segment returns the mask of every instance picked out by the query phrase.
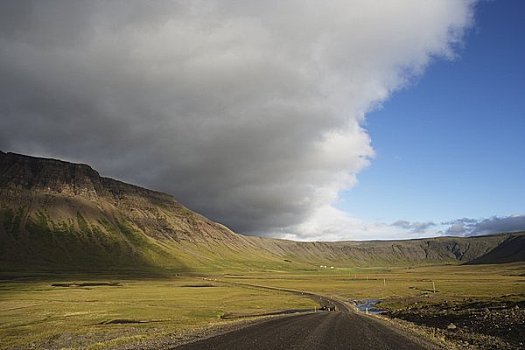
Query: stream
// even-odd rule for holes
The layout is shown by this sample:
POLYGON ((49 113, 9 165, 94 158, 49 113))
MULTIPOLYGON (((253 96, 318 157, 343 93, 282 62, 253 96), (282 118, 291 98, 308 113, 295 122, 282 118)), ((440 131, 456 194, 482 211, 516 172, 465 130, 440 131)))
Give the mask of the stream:
POLYGON ((383 311, 376 308, 374 306, 382 300, 374 299, 366 299, 364 300, 358 300, 354 301, 355 305, 361 312, 365 313, 368 311, 369 314, 379 314, 383 312, 383 311))

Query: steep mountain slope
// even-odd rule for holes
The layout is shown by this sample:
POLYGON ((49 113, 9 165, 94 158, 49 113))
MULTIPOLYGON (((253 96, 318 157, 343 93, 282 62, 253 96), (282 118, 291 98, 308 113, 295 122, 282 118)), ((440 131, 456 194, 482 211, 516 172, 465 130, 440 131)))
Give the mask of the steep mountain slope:
MULTIPOLYGON (((188 264, 198 267, 206 264, 225 252, 232 253, 246 248, 245 240, 221 225, 210 221, 179 204, 172 196, 148 190, 103 177, 87 165, 66 163, 62 161, 29 157, 4 152, 0 157, 0 222, 0 259, 5 265, 36 267, 71 266, 77 268, 90 268, 163 266, 178 269, 186 269, 188 264)), ((223 259, 231 258, 224 254, 223 259)))
MULTIPOLYGON (((191 271, 235 269, 315 269, 320 265, 349 266, 368 266, 476 262, 487 263, 494 257, 500 260, 502 255, 497 249, 516 239, 523 243, 524 233, 467 238, 442 238, 402 241, 342 242, 297 242, 239 235, 225 227, 189 210, 177 202, 174 197, 100 176, 96 171, 86 165, 0 152, 0 270, 23 269, 122 270, 154 270, 191 271)), ((502 261, 523 260, 523 248, 507 254, 502 261)))
POLYGON ((469 261, 468 264, 489 264, 506 263, 520 261, 525 261, 525 234, 516 234, 514 235, 509 235, 509 237, 499 244, 493 249, 481 256, 475 258, 469 261))

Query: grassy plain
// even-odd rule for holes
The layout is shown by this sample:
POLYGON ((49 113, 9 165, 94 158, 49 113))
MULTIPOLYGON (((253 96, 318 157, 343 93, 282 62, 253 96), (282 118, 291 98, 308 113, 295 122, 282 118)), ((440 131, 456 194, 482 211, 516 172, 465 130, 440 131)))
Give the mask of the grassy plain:
MULTIPOLYGON (((52 285, 55 281, 40 281, 4 282, 0 284, 0 348, 28 348, 32 344, 38 344, 38 348, 67 346, 68 348, 87 349, 100 349, 113 348, 120 344, 139 341, 145 341, 149 338, 169 335, 176 336, 193 329, 223 322, 220 317, 225 313, 261 313, 284 309, 305 308, 312 308, 316 305, 309 299, 273 291, 263 291, 211 283, 195 277, 177 277, 158 280, 119 280, 119 285, 57 287, 52 285), (145 323, 132 323, 140 320, 145 323)), ((108 282, 107 278, 100 280, 90 279, 89 283, 108 282)), ((86 276, 79 276, 73 281, 86 281, 86 276)))
POLYGON ((395 309, 412 305, 438 304, 447 301, 506 299, 525 300, 525 264, 444 266, 378 268, 319 268, 314 271, 244 271, 240 270, 197 276, 181 276, 128 279, 116 276, 78 276, 17 279, 0 282, 0 349, 24 349, 33 347, 44 349, 111 349, 135 343, 146 343, 160 337, 176 338, 214 325, 232 322, 221 318, 225 313, 242 314, 260 314, 277 310, 315 307, 314 301, 300 296, 272 290, 248 288, 230 283, 235 282, 309 291, 346 300, 353 299, 382 299, 383 307, 395 309), (93 283, 113 281, 119 285, 93 285, 51 286, 56 283, 87 282, 93 283), (437 289, 434 293, 432 281, 437 289))
POLYGON ((515 263, 513 264, 483 265, 451 265, 416 267, 352 268, 320 269, 316 272, 283 274, 273 273, 245 274, 241 276, 226 276, 227 280, 239 282, 310 291, 316 293, 334 297, 345 300, 352 299, 375 299, 384 300, 381 307, 388 308, 394 308, 416 303, 422 304, 458 301, 470 298, 480 300, 498 298, 525 299, 525 263, 515 263))

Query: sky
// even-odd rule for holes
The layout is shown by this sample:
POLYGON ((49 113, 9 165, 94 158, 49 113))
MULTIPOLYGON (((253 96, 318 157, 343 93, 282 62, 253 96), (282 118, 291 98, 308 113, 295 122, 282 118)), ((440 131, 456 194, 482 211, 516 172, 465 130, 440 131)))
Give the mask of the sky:
POLYGON ((103 175, 173 194, 183 204, 241 233, 304 240, 400 239, 444 235, 471 235, 525 229, 525 123, 524 80, 525 45, 521 41, 525 28, 519 17, 525 6, 521 1, 417 0, 251 1, 116 1, 0 1, 0 150, 88 163, 103 175))
POLYGON ((452 60, 438 60, 429 66, 424 74, 409 87, 393 94, 379 109, 368 114, 365 126, 371 138, 376 155, 371 165, 358 175, 359 185, 341 194, 336 206, 352 215, 371 221, 394 222, 400 219, 416 222, 446 222, 455 217, 463 216, 478 220, 525 214, 525 46, 522 39, 525 35, 525 25, 521 16, 525 8, 525 2, 512 1, 483 1, 475 9, 475 21, 452 60))

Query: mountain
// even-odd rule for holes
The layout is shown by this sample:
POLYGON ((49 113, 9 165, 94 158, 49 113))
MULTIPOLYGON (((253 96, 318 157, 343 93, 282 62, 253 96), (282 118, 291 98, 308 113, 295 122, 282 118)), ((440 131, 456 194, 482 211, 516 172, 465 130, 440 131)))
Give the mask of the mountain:
POLYGON ((525 234, 516 234, 514 235, 509 235, 508 238, 503 241, 494 248, 485 254, 468 261, 468 264, 488 264, 507 263, 519 261, 525 261, 525 234))
POLYGON ((372 266, 459 263, 482 263, 524 261, 523 246, 525 232, 469 238, 447 237, 401 241, 337 242, 300 242, 238 235, 226 227, 192 211, 177 202, 173 196, 103 177, 88 165, 0 152, 0 271, 21 270, 129 271, 213 271, 239 269, 289 270, 294 269, 318 269, 319 265, 340 266, 372 266), (516 249, 516 242, 522 245, 516 249))
POLYGON ((199 267, 222 255, 224 259, 231 258, 225 253, 234 253, 246 247, 245 239, 219 224, 213 222, 187 209, 169 195, 149 190, 104 177, 87 165, 69 163, 57 160, 38 158, 2 152, 0 158, 0 260, 5 267, 51 268, 62 267, 97 269, 152 267, 160 266, 183 270, 189 268, 186 263, 199 267))

